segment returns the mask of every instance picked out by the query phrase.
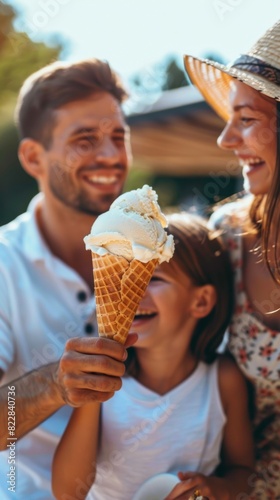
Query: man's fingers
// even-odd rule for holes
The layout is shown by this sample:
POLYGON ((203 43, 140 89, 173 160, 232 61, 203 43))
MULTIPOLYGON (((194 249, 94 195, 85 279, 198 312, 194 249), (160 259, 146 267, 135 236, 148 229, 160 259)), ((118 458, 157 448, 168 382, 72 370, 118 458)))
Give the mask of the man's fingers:
POLYGON ((123 362, 115 360, 111 357, 102 355, 88 354, 82 354, 75 352, 65 352, 62 356, 60 360, 60 370, 63 375, 68 374, 76 374, 80 376, 84 373, 103 373, 109 376, 123 377, 125 371, 125 366, 123 362))
POLYGON ((73 351, 78 352, 82 354, 101 354, 110 356, 121 361, 125 355, 125 347, 121 344, 111 339, 103 337, 96 337, 92 338, 82 337, 75 337, 77 338, 70 339, 66 342, 65 351, 73 351))
POLYGON ((93 402, 95 401, 102 402, 106 401, 113 396, 114 393, 121 388, 122 384, 121 378, 117 377, 110 377, 106 375, 96 375, 96 374, 80 376, 71 375, 69 374, 63 378, 63 383, 61 387, 63 387, 63 398, 66 403, 72 406, 80 406, 88 402, 93 402))
POLYGON ((93 374, 76 376, 76 375, 67 374, 64 378, 64 386, 66 390, 78 390, 82 389, 95 391, 106 392, 113 392, 120 389, 122 385, 121 377, 115 377, 104 375, 93 374))
POLYGON ((119 390, 122 385, 122 378, 125 372, 125 366, 124 361, 127 356, 126 348, 134 344, 138 338, 137 334, 129 334, 126 345, 123 345, 111 339, 103 338, 88 338, 84 337, 71 339, 67 342, 65 350, 60 359, 56 373, 56 380, 63 399, 66 403, 72 406, 80 406, 88 402, 92 402, 97 401, 102 402, 106 401, 112 397, 115 391, 119 390))

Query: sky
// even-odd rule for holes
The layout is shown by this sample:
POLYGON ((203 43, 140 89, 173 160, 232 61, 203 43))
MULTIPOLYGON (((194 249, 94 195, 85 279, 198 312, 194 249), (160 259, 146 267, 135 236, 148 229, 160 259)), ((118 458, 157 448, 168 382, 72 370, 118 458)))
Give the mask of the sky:
POLYGON ((168 54, 177 54, 180 61, 185 52, 197 56, 213 53, 220 55, 228 62, 251 47, 256 40, 276 21, 280 18, 280 0, 5 0, 18 10, 19 16, 15 25, 17 29, 25 31, 35 41, 46 41, 55 36, 60 35, 67 44, 67 50, 61 55, 61 59, 76 60, 87 57, 95 57, 108 60, 113 67, 125 78, 146 68, 160 61, 168 54))

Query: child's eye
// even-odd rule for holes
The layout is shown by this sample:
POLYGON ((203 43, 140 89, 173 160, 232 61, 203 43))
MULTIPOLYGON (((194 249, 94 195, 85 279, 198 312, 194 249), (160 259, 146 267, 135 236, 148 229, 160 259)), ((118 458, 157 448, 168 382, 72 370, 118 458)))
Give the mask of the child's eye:
POLYGON ((151 281, 155 281, 153 282, 158 281, 163 281, 163 279, 161 277, 157 276, 152 276, 151 281))

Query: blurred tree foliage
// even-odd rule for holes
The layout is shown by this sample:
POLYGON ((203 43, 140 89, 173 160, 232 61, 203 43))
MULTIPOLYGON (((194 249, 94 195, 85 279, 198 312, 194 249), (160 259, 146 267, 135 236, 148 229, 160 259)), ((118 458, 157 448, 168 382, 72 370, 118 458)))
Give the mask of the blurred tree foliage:
POLYGON ((37 192, 36 183, 22 169, 17 158, 17 149, 18 141, 16 129, 13 122, 13 113, 18 92, 25 78, 35 71, 52 61, 57 60, 62 47, 59 43, 54 47, 49 47, 42 43, 35 43, 24 33, 16 32, 13 26, 13 22, 16 17, 16 12, 8 3, 0 0, 0 117, 0 225, 6 223, 19 213, 25 210, 28 202, 33 194, 37 192))
MULTIPOLYGON (((151 94, 157 94, 166 90, 170 90, 186 86, 190 84, 189 79, 184 69, 180 64, 177 55, 168 55, 163 60, 141 70, 130 77, 130 85, 133 90, 140 98, 145 96, 147 97, 151 94)), ((205 59, 214 60, 221 63, 225 63, 221 55, 213 53, 209 53, 204 56, 205 59)))
POLYGON ((166 90, 170 90, 189 85, 189 82, 185 72, 179 65, 177 56, 169 55, 159 62, 138 72, 131 77, 130 84, 133 92, 140 97, 152 95, 160 93, 166 90))
POLYGON ((176 58, 171 57, 167 62, 164 73, 164 77, 161 88, 163 90, 169 90, 178 88, 183 87, 189 85, 189 83, 187 79, 186 74, 179 66, 176 58))
POLYGON ((16 32, 13 27, 13 22, 17 13, 11 7, 0 0, 0 86, 1 90, 0 103, 1 104, 11 97, 16 95, 22 83, 27 76, 46 64, 57 59, 62 46, 53 47, 49 47, 42 43, 35 43, 24 33, 16 32))

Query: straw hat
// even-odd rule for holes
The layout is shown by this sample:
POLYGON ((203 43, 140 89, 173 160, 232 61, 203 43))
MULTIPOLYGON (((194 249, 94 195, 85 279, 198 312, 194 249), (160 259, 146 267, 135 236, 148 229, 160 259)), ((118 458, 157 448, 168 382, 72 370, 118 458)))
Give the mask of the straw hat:
POLYGON ((209 60, 196 58, 189 55, 184 56, 185 68, 192 82, 200 91, 206 100, 223 119, 227 121, 229 117, 229 106, 228 97, 230 82, 235 78, 275 100, 280 101, 280 21, 279 21, 271 28, 259 39, 248 53, 240 56, 232 63, 225 65, 209 60))

